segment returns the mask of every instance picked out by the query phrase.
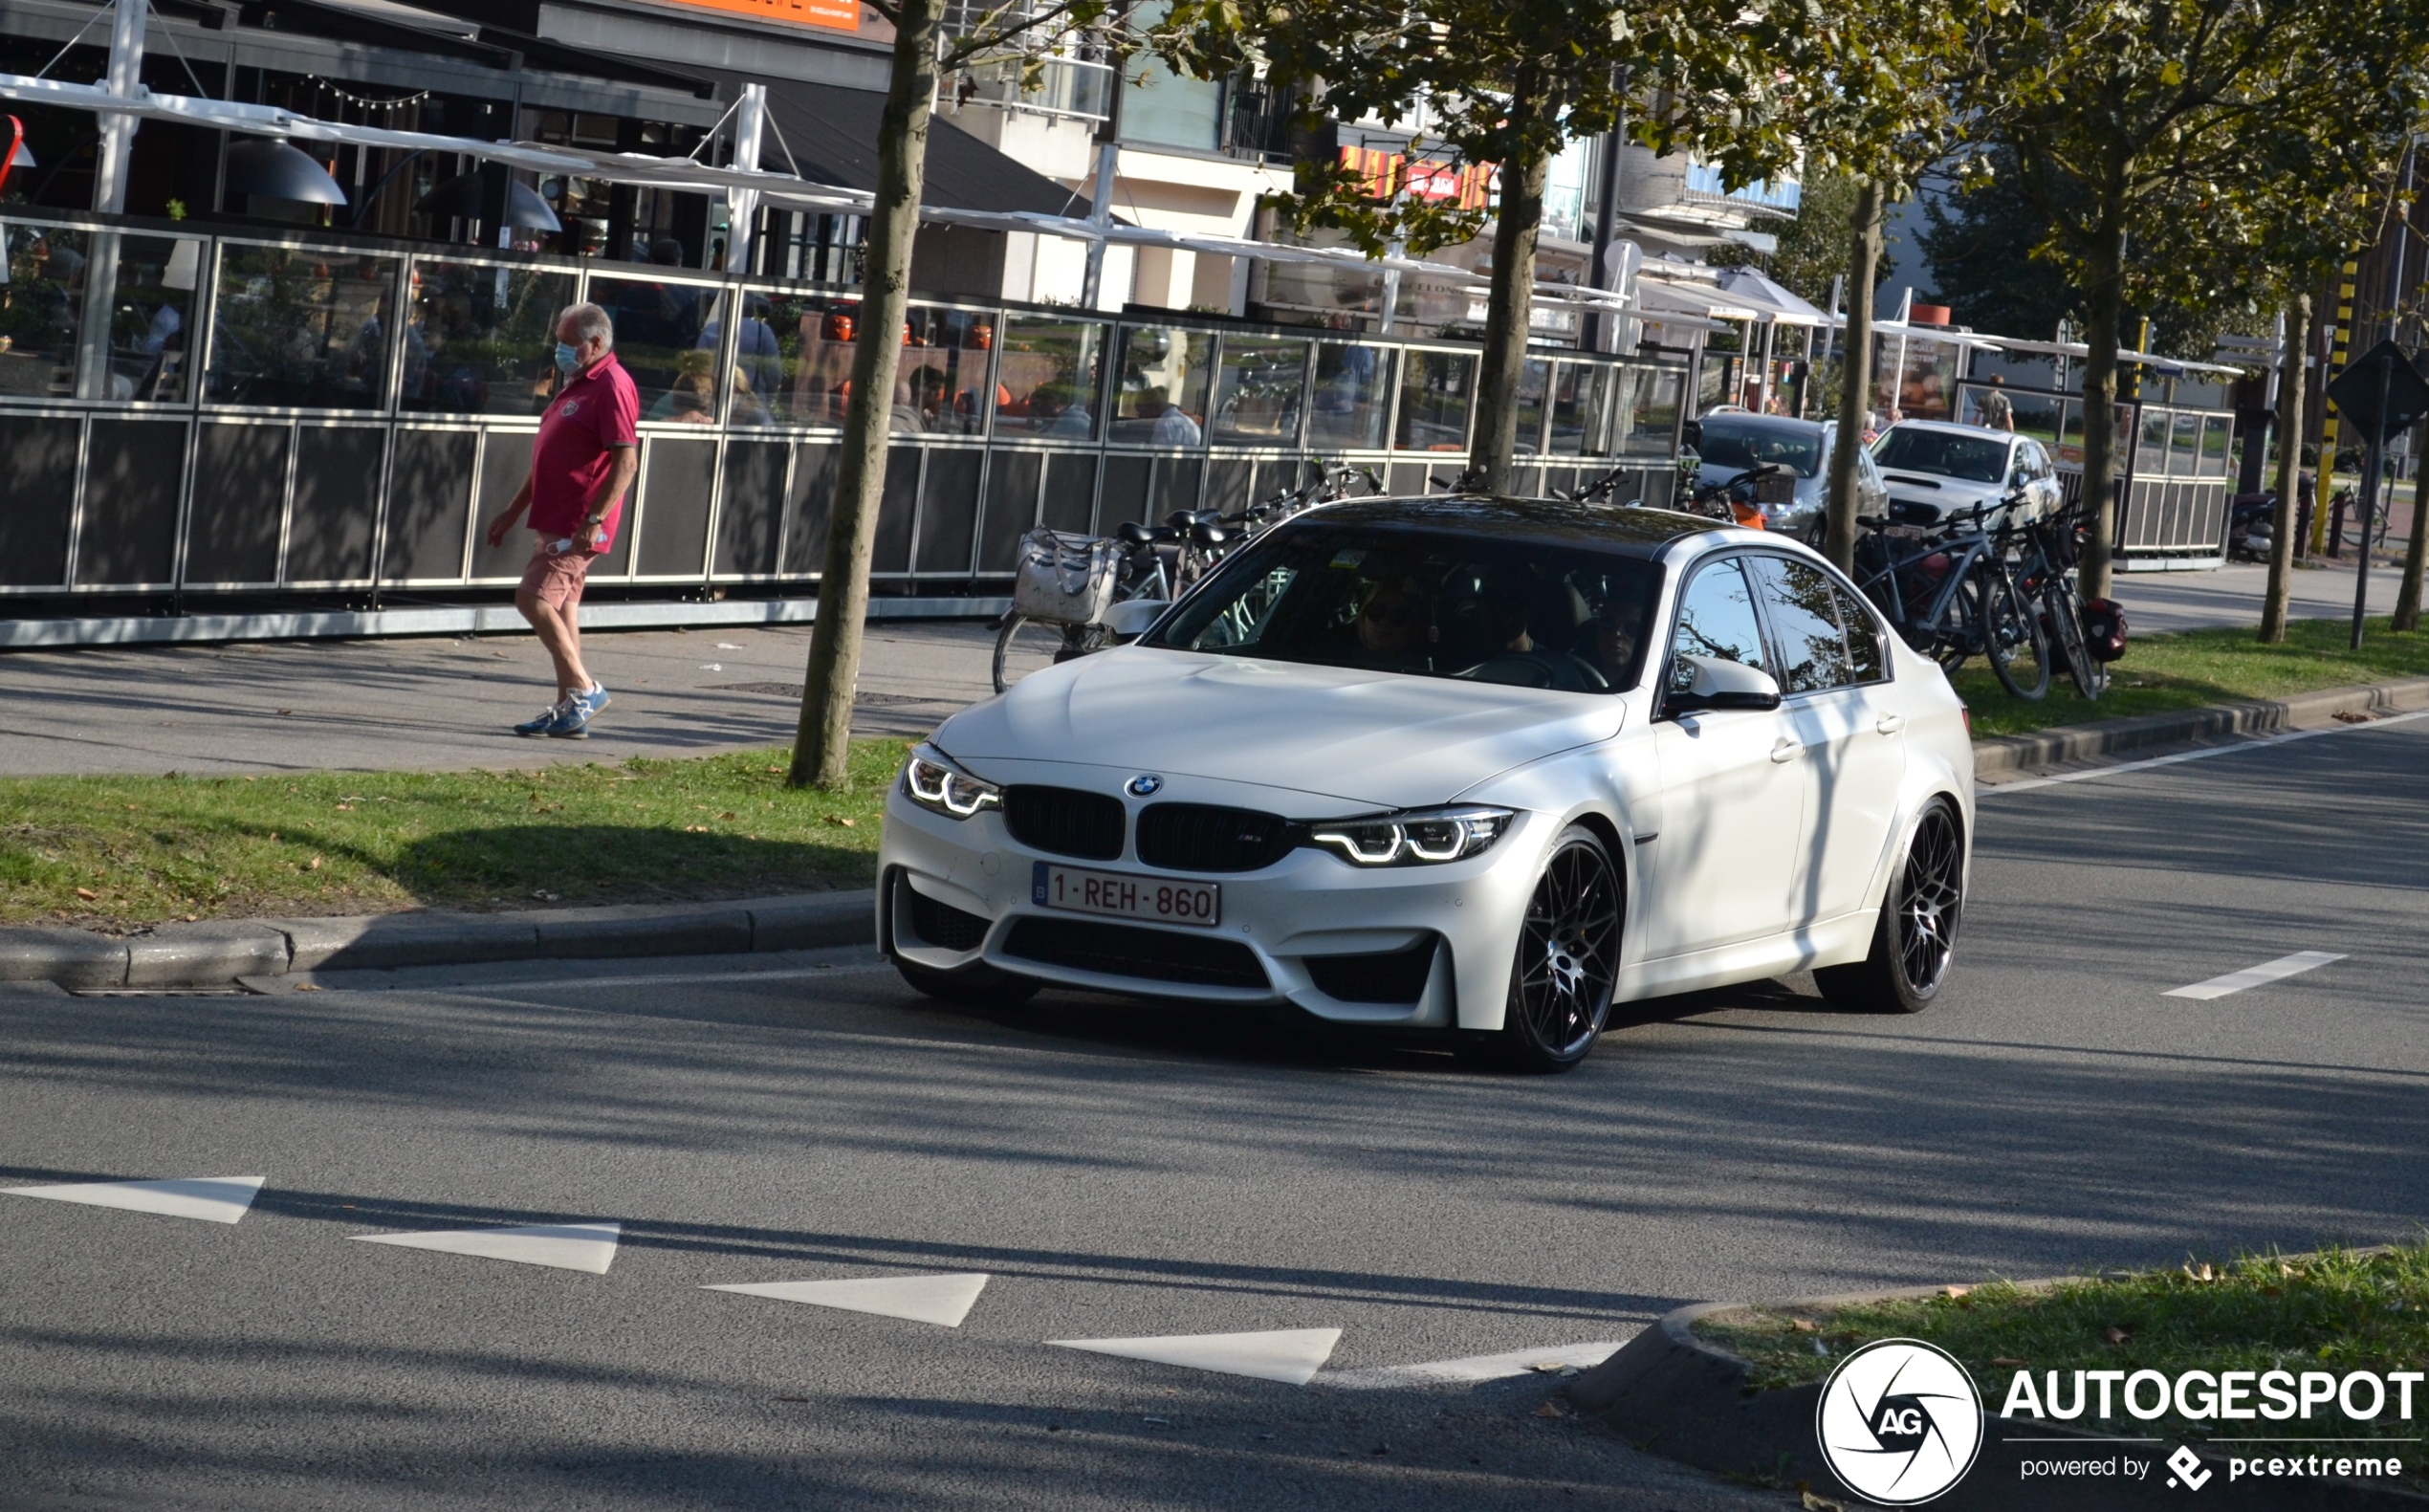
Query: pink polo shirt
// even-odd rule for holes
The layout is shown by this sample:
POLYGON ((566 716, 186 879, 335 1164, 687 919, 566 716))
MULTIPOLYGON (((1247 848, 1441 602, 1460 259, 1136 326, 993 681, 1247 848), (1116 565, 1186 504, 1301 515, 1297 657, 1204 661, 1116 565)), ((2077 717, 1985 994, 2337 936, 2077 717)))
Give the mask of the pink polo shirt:
MULTIPOLYGON (((551 538, 570 536, 579 529, 613 463, 611 448, 637 445, 638 395, 633 382, 612 352, 565 383, 546 408, 535 442, 529 527, 551 538)), ((597 545, 602 554, 612 547, 624 501, 621 496, 608 503, 597 545)))

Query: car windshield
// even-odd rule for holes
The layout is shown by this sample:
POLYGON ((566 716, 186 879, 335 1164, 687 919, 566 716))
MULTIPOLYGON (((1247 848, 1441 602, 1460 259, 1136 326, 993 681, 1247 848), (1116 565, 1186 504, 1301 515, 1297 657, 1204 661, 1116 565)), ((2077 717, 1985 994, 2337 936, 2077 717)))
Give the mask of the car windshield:
POLYGON ((1720 468, 1748 469, 1762 463, 1782 463, 1802 477, 1815 477, 1823 464, 1821 431, 1816 427, 1763 422, 1749 416, 1709 415, 1700 422, 1701 438, 1696 449, 1703 463, 1720 468))
POLYGON ((2008 443, 2003 440, 1916 427, 1893 427, 1879 439, 1874 454, 1878 466, 1982 483, 2000 483, 2005 478, 2008 443))
POLYGON ((1623 691, 1638 682, 1662 570, 1648 560, 1573 545, 1514 537, 1368 524, 1296 523, 1250 544, 1193 594, 1149 643, 1170 648, 1581 692, 1623 691))

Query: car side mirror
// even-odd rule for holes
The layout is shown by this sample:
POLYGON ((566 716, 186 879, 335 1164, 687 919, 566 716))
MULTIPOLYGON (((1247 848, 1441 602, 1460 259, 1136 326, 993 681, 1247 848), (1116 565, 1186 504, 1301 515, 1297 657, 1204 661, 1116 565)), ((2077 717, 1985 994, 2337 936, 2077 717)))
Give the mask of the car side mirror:
POLYGON ((1115 603, 1106 610, 1105 623, 1118 639, 1132 640, 1146 633, 1171 605, 1170 601, 1158 600, 1133 599, 1115 603))
POLYGON ((1725 659, 1683 653, 1674 658, 1672 675, 1664 698, 1663 712, 1671 716, 1696 712, 1740 710, 1766 711, 1779 709, 1783 699, 1778 684, 1762 670, 1725 659))

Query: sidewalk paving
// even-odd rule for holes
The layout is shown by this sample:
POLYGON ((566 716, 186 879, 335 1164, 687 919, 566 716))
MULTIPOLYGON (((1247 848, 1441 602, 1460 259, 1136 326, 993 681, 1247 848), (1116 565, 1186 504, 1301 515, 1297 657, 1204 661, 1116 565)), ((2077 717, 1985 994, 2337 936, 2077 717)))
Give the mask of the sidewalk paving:
MULTIPOLYGON (((594 632, 585 638, 586 658, 615 697, 586 741, 519 739, 508 727, 531 716, 552 696, 550 664, 531 635, 140 646, 0 653, 0 706, 15 715, 0 733, 0 776, 264 772, 290 770, 525 768, 559 762, 618 761, 631 756, 676 756, 791 742, 810 635, 807 625, 781 627, 594 632)), ((989 693, 994 626, 977 621, 875 623, 868 631, 854 721, 857 734, 915 736, 989 693)), ((2116 591, 2136 635, 2258 622, 2266 568, 2241 564, 2204 573, 2119 575, 2116 591)), ((2295 616, 2335 618, 2351 611, 2352 564, 2294 574, 2295 616)), ((2388 613, 2397 589, 2397 570, 2373 570, 2373 612, 2388 613)))
MULTIPOLYGON (((0 654, 0 707, 11 713, 0 734, 0 775, 200 774, 301 770, 525 768, 558 762, 619 761, 630 756, 682 756, 792 741, 811 631, 799 627, 626 631, 585 636, 585 660, 615 697, 587 740, 526 739, 510 730, 554 698, 549 660, 530 634, 437 639, 260 643, 28 651, 0 654)), ((962 622, 880 622, 866 635, 854 724, 859 734, 922 735, 954 711, 991 694, 992 625, 962 622)))

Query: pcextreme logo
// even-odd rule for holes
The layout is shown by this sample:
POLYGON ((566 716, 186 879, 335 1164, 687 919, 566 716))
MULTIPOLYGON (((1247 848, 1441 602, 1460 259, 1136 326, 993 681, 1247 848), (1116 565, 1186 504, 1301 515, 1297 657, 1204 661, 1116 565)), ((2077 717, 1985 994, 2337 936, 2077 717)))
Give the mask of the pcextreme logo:
POLYGON ((1817 1435, 1824 1460, 1849 1489, 1884 1506, 1911 1506, 1931 1501, 1953 1487, 1971 1470, 1982 1443, 1981 1400, 1968 1372, 1952 1355, 1919 1340, 1891 1339, 1861 1347, 1840 1363, 1826 1381, 1817 1412, 1817 1435))

